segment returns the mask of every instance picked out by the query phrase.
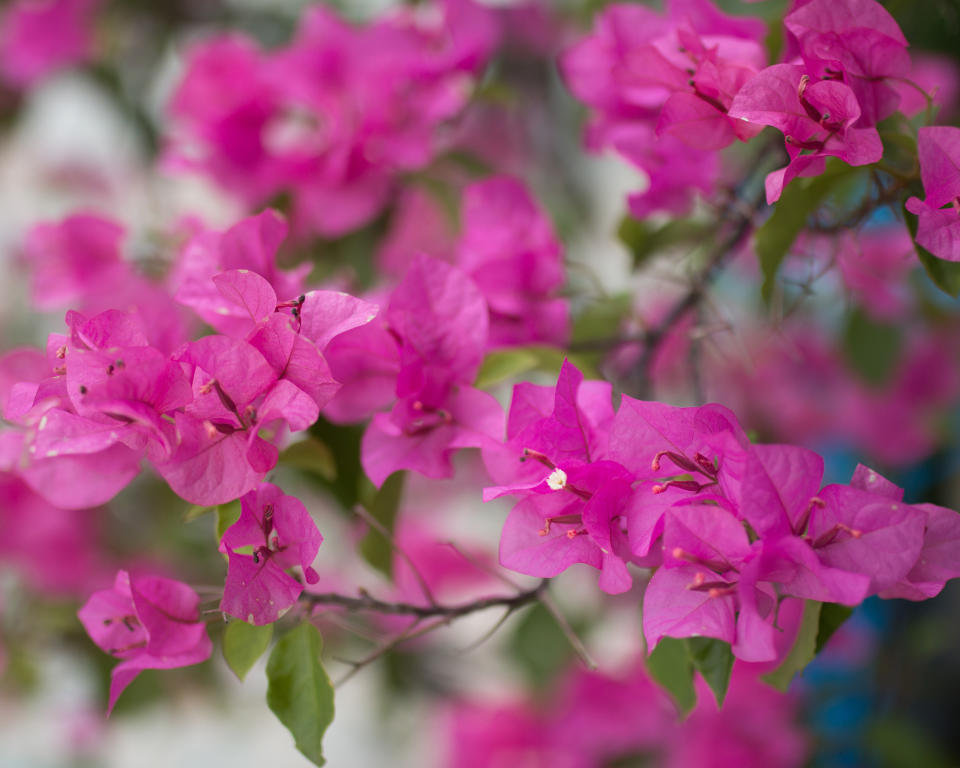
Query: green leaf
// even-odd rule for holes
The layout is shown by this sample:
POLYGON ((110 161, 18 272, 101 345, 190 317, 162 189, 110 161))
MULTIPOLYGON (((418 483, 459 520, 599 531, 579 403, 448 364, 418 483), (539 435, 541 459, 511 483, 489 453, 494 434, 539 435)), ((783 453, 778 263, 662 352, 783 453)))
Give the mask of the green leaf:
POLYGON ((355 505, 360 502, 365 489, 372 486, 364 475, 360 461, 360 448, 364 427, 355 425, 336 425, 326 420, 321 416, 309 429, 311 436, 327 446, 335 462, 334 479, 329 480, 318 474, 310 474, 311 478, 316 481, 326 490, 334 496, 344 510, 352 511, 355 505))
MULTIPOLYGON (((406 473, 402 471, 396 471, 389 476, 378 491, 368 509, 369 514, 392 534, 394 530, 397 513, 402 499, 406 473)), ((379 531, 372 527, 360 543, 360 553, 367 562, 386 576, 392 579, 393 550, 391 541, 379 531)))
POLYGON ((621 221, 617 231, 617 237, 629 250, 633 259, 633 268, 636 269, 650 257, 671 247, 700 240, 710 231, 706 224, 685 219, 674 219, 656 228, 648 221, 636 219, 627 214, 621 221))
POLYGON ((332 482, 336 477, 336 463, 332 452, 326 444, 316 438, 309 438, 291 445, 280 454, 279 459, 280 464, 292 467, 307 473, 316 475, 328 482, 332 482))
POLYGON ((519 663, 533 688, 541 692, 546 690, 569 665, 573 658, 573 650, 551 614, 544 606, 537 604, 528 609, 518 622, 509 642, 511 652, 510 657, 519 663))
POLYGON ((815 656, 816 652, 822 602, 806 600, 804 605, 801 623, 798 634, 793 646, 780 666, 771 672, 761 678, 777 689, 785 692, 796 674, 804 669, 815 656))
POLYGON ((621 325, 625 315, 632 308, 633 298, 632 294, 618 294, 599 301, 594 302, 586 307, 575 320, 572 335, 572 343, 575 344, 597 339, 604 339, 616 336, 620 333, 621 325))
POLYGON ((207 506, 193 505, 184 513, 183 520, 185 522, 190 522, 213 511, 216 507, 207 506))
POLYGON ((879 386, 888 381, 900 357, 901 341, 901 333, 898 326, 873 320, 859 306, 848 316, 843 339, 843 349, 845 358, 850 364, 851 368, 869 384, 879 386))
POLYGON ((904 207, 903 212, 908 229, 913 240, 918 259, 933 283, 941 290, 954 298, 960 297, 960 263, 943 260, 935 256, 920 245, 915 241, 918 224, 917 216, 911 213, 904 207))
POLYGON ((479 389, 486 389, 537 368, 540 363, 540 356, 533 350, 523 347, 496 350, 486 355, 477 376, 474 386, 479 389))
POLYGON ((698 670, 713 692, 719 708, 722 706, 728 688, 734 660, 730 644, 718 639, 702 637, 692 637, 686 639, 687 648, 694 667, 698 670))
POLYGON ((238 520, 241 514, 241 503, 239 499, 220 505, 216 507, 216 533, 218 542, 222 539, 224 532, 238 520))
POLYGON ((853 607, 834 603, 823 603, 820 614, 815 650, 815 654, 819 654, 833 635, 839 628, 853 613, 853 607))
POLYGON ((647 668, 652 678, 669 693, 682 713, 687 714, 696 706, 696 694, 693 682, 694 667, 686 645, 683 640, 664 636, 647 659, 647 668))
POLYGON ((870 764, 885 768, 914 768, 919 765, 928 768, 948 768, 957 764, 945 755, 930 731, 903 719, 888 716, 874 721, 868 728, 865 741, 867 750, 874 759, 870 764))
POLYGON ((298 750, 319 767, 325 763, 322 751, 322 739, 334 716, 334 690, 319 658, 322 642, 319 631, 310 623, 302 623, 279 639, 270 655, 267 665, 268 688, 266 698, 268 706, 293 736, 298 750))
POLYGON ((254 664, 266 650, 269 645, 273 632, 273 623, 262 626, 252 625, 240 620, 233 620, 228 624, 224 633, 222 650, 225 659, 229 667, 242 682, 254 664))
POLYGON ((839 182, 856 170, 841 162, 828 163, 825 173, 813 179, 796 179, 786 186, 771 215, 757 230, 755 237, 755 248, 763 276, 762 295, 765 301, 770 300, 778 271, 789 250, 810 216, 814 213, 839 182))

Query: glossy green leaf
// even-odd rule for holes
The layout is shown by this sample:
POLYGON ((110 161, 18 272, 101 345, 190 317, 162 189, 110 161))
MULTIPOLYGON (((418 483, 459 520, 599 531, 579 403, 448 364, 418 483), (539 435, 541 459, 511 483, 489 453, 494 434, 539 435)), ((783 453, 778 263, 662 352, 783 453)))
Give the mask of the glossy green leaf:
POLYGON ((293 735, 298 750, 319 767, 325 763, 322 751, 322 739, 334 716, 334 690, 320 659, 322 644, 320 633, 312 624, 303 623, 279 638, 270 655, 266 670, 268 682, 267 704, 280 721, 293 735))
POLYGON ((224 532, 238 520, 241 514, 241 503, 239 499, 220 505, 216 507, 216 534, 218 543, 222 539, 224 532))
POLYGON ((696 694, 693 682, 694 666, 684 640, 664 636, 647 659, 647 669, 653 679, 670 694, 682 714, 688 714, 696 704, 696 694))
POLYGON ((574 344, 587 342, 591 340, 606 339, 617 336, 620 332, 624 318, 632 306, 633 300, 632 294, 619 294, 591 303, 575 318, 572 339, 574 344))
POLYGON ((857 308, 850 313, 844 330, 843 345, 844 356, 854 371, 867 383, 876 386, 886 383, 892 374, 900 356, 902 334, 898 326, 874 320, 861 309, 857 308))
POLYGON ((659 226, 652 225, 649 221, 636 219, 628 215, 621 220, 617 233, 617 237, 631 253, 634 270, 640 266, 651 257, 669 248, 686 244, 696 243, 709 233, 708 225, 686 219, 675 219, 659 226))
POLYGON ((810 217, 839 183, 856 170, 839 161, 829 164, 825 173, 812 179, 796 179, 786 186, 771 215, 764 224, 757 229, 755 237, 755 248, 763 276, 762 295, 765 301, 770 300, 778 271, 792 245, 810 217))
POLYGON ((216 507, 209 506, 193 505, 187 509, 183 516, 183 522, 190 522, 203 516, 213 511, 216 507))
POLYGON ((571 663, 574 655, 570 644, 553 617, 545 607, 540 604, 535 604, 518 620, 509 642, 511 652, 510 656, 518 663, 532 686, 539 691, 545 691, 571 663))
POLYGON ((486 389, 535 369, 539 366, 541 358, 535 351, 524 347, 496 350, 486 355, 477 376, 475 386, 480 389, 486 389))
POLYGON ((793 646, 780 666, 771 672, 762 676, 762 679, 781 691, 786 691, 795 675, 803 670, 816 655, 817 643, 822 603, 811 600, 806 600, 804 605, 801 623, 798 634, 793 646))
MULTIPOLYGON (((368 508, 370 515, 380 523, 388 532, 393 533, 397 514, 402 500, 406 474, 404 471, 396 471, 389 476, 377 492, 368 508)), ((360 544, 360 553, 367 562, 389 578, 393 576, 393 551, 392 542, 381 532, 371 527, 360 544)))
POLYGON ((819 654, 833 635, 840 627, 853 613, 853 607, 832 603, 824 603, 821 609, 815 649, 815 653, 819 654))
POLYGON ((728 688, 734 660, 730 644, 718 639, 702 637, 692 637, 686 639, 687 648, 694 667, 698 670, 713 692, 717 702, 718 706, 722 706, 728 688))
POLYGON ((310 477, 331 494, 339 503, 342 509, 351 513, 355 505, 360 502, 367 488, 372 487, 363 472, 360 460, 360 447, 364 430, 363 425, 337 425, 326 420, 321 416, 310 428, 311 437, 327 446, 335 463, 335 467, 332 480, 318 474, 311 474, 310 477))
POLYGON ((228 624, 224 633, 222 648, 224 657, 229 667, 237 676, 242 681, 255 663, 268 648, 273 632, 273 623, 262 626, 252 625, 240 620, 233 620, 228 624))
POLYGON ((331 483, 336 477, 336 463, 332 452, 326 444, 315 438, 309 438, 291 445, 279 455, 279 464, 289 466, 307 473, 316 475, 331 483))

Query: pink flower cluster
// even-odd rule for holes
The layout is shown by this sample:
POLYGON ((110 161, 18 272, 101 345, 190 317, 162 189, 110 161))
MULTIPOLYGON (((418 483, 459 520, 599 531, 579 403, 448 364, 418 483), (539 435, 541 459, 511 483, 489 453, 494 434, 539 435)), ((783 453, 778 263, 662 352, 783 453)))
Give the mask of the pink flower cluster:
POLYGON ((711 637, 730 642, 734 654, 743 661, 766 662, 778 658, 776 622, 784 599, 795 598, 854 605, 871 595, 922 600, 938 594, 947 580, 960 575, 960 519, 954 511, 929 504, 904 504, 903 491, 866 467, 859 467, 850 484, 821 486, 824 466, 818 454, 796 446, 751 444, 732 412, 718 404, 683 409, 624 397, 614 413, 609 383, 584 381, 576 369, 565 363, 555 389, 522 383, 515 388, 504 447, 485 451, 487 465, 500 486, 485 491, 487 500, 508 493, 522 497, 505 522, 499 549, 503 566, 538 577, 553 577, 578 562, 600 569, 600 588, 612 594, 631 588, 630 563, 657 568, 644 594, 643 627, 650 649, 663 637, 711 637))
POLYGON ((890 14, 876 0, 810 0, 796 5, 783 21, 792 59, 766 67, 765 26, 758 19, 724 16, 707 0, 671 0, 664 15, 636 5, 612 5, 603 12, 593 33, 570 49, 563 58, 563 70, 572 92, 595 110, 586 141, 593 148, 611 146, 650 175, 649 190, 630 199, 631 213, 640 218, 657 209, 680 215, 688 209, 694 189, 711 192, 717 173, 713 152, 737 140, 748 141, 766 124, 783 131, 790 164, 766 177, 767 201, 773 203, 792 178, 822 174, 827 157, 834 156, 853 166, 872 164, 884 155, 876 123, 895 112, 900 102, 900 81, 912 74, 905 36, 890 14))
POLYGON ((90 59, 94 51, 93 26, 95 14, 103 0, 14 0, 0 12, 0 77, 13 87, 25 89, 35 85, 49 75, 61 69, 90 59))
POLYGON ((293 283, 266 267, 286 227, 271 211, 244 222, 220 236, 200 235, 186 248, 177 298, 230 335, 216 334, 180 344, 171 352, 153 342, 148 308, 108 309, 89 317, 73 310, 67 313, 68 332, 48 337, 46 354, 21 352, 31 363, 25 376, 11 386, 3 404, 5 418, 19 428, 0 433, 2 468, 16 471, 32 488, 58 507, 83 508, 107 502, 139 473, 141 459, 147 459, 179 495, 193 503, 209 505, 229 501, 253 489, 277 462, 276 443, 286 432, 308 428, 338 388, 321 353, 332 338, 348 329, 371 321, 377 307, 337 292, 319 291, 279 299, 274 286, 289 289, 293 283), (240 264, 262 270, 274 283, 263 276, 240 264))
POLYGON ((112 588, 95 592, 77 614, 87 632, 98 647, 122 661, 112 670, 108 712, 112 709, 122 691, 145 669, 168 669, 200 663, 210 656, 213 647, 198 611, 199 598, 193 590, 183 583, 156 576, 132 576, 125 571, 119 571, 112 588))
POLYGON ((443 146, 442 126, 460 113, 470 96, 472 83, 496 42, 498 30, 491 13, 471 0, 439 0, 428 8, 398 10, 359 27, 343 21, 323 5, 314 5, 305 14, 295 38, 283 48, 266 51, 249 38, 235 33, 198 44, 189 55, 186 73, 169 105, 175 128, 168 157, 173 166, 200 171, 256 208, 284 192, 290 196, 296 231, 336 237, 371 220, 388 202, 402 173, 426 167, 443 146))
POLYGON ((553 768, 601 768, 629 758, 641 758, 653 768, 800 768, 809 749, 807 737, 795 722, 795 700, 777 693, 740 668, 735 668, 723 709, 718 709, 706 686, 701 684, 697 707, 685 721, 678 723, 675 710, 665 693, 647 677, 641 662, 616 677, 579 670, 572 671, 545 706, 524 699, 491 703, 466 700, 453 703, 444 713, 440 723, 448 744, 445 768, 493 768, 510 765, 549 766, 553 768))
POLYGON ((916 242, 938 257, 950 261, 960 261, 960 128, 945 126, 924 127, 919 130, 918 149, 922 178, 926 199, 922 201, 915 197, 909 199, 906 204, 909 211, 919 216, 916 242))

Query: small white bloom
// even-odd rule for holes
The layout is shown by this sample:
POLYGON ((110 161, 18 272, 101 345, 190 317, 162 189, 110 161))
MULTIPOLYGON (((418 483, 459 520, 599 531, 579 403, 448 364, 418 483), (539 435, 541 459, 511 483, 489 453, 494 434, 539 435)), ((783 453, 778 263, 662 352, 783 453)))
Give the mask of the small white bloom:
POLYGON ((556 491, 564 489, 567 484, 567 474, 561 469, 556 467, 546 480, 549 488, 556 491))

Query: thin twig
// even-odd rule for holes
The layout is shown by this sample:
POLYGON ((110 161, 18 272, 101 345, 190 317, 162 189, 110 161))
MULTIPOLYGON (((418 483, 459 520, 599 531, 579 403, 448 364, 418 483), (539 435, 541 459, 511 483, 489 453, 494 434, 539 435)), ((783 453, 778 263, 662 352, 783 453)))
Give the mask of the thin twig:
POLYGON ((583 664, 590 670, 595 670, 599 667, 592 658, 583 643, 552 599, 547 593, 543 593, 539 599, 544 608, 548 611, 557 623, 564 635, 583 664))
POLYGON ((497 632, 517 609, 513 607, 508 607, 494 625, 479 638, 459 651, 460 654, 471 652, 482 645, 494 636, 497 632))
POLYGON ((405 615, 414 616, 420 619, 438 617, 452 619, 496 607, 518 608, 535 602, 541 598, 549 581, 543 580, 535 587, 515 594, 481 598, 469 602, 452 605, 433 604, 424 606, 410 603, 384 601, 374 597, 362 589, 358 597, 353 597, 336 593, 303 593, 300 600, 313 607, 325 605, 343 607, 349 610, 395 615, 405 615))
POLYGON ((355 513, 369 525, 382 535, 387 540, 391 547, 408 564, 426 599, 432 605, 436 605, 436 600, 426 580, 412 559, 396 542, 394 535, 379 521, 362 506, 358 504, 354 508, 355 513))
POLYGON ((482 572, 487 574, 499 580, 506 585, 519 591, 523 591, 523 587, 495 568, 491 567, 465 552, 452 540, 441 542, 449 547, 467 562, 475 567, 482 572))
POLYGON ((334 683, 334 687, 338 688, 344 684, 361 670, 398 646, 407 641, 419 637, 432 631, 447 623, 446 618, 416 629, 422 620, 418 618, 408 627, 400 633, 378 647, 368 655, 357 661, 342 660, 352 667, 346 674, 334 683))
POLYGON ((763 198, 759 197, 745 208, 733 203, 728 207, 735 215, 733 228, 729 235, 718 243, 709 253, 705 266, 694 278, 688 289, 657 324, 649 328, 644 335, 644 345, 636 365, 631 388, 642 397, 649 397, 651 387, 650 370, 657 351, 669 333, 685 315, 698 305, 715 275, 730 257, 736 247, 752 228, 754 216, 763 205, 763 198))

